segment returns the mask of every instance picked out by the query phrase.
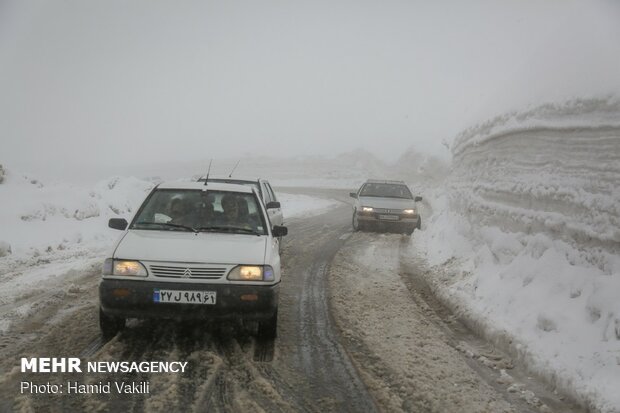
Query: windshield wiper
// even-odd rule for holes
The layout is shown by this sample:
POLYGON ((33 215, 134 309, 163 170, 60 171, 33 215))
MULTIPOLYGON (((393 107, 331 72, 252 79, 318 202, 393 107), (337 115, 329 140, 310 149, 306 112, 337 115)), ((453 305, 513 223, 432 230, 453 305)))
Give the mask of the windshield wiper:
POLYGON ((216 231, 230 232, 241 231, 245 233, 250 233, 258 236, 263 235, 255 231, 255 230, 243 227, 231 226, 207 226, 205 227, 200 227, 195 229, 196 232, 202 232, 200 231, 211 232, 218 232, 216 231))
POLYGON ((194 228, 187 226, 179 224, 170 223, 152 222, 136 222, 133 227, 137 225, 158 225, 171 227, 176 228, 182 228, 193 232, 197 232, 194 228))
POLYGON ((240 227, 231 227, 232 230, 241 231, 248 233, 250 233, 259 236, 263 234, 258 233, 256 230, 250 228, 240 227))

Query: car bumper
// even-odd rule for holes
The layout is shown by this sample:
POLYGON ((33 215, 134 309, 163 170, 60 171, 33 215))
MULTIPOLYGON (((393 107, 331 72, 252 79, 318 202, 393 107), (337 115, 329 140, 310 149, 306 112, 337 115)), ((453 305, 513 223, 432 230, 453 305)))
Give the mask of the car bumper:
POLYGON ((269 319, 277 310, 279 294, 279 284, 264 286, 229 284, 195 284, 168 282, 160 282, 125 280, 104 280, 100 282, 99 289, 100 305, 103 312, 107 315, 126 318, 139 318, 194 319, 227 319, 242 318, 248 320, 260 320, 269 319), (187 304, 154 302, 153 294, 155 289, 194 291, 216 291, 216 304, 187 304), (248 301, 248 297, 256 296, 255 300, 248 301), (244 301, 241 296, 246 296, 244 301))
POLYGON ((379 225, 389 227, 400 227, 415 228, 418 224, 420 217, 419 215, 406 216, 402 215, 390 215, 398 218, 396 219, 381 219, 380 216, 382 214, 374 213, 357 213, 358 222, 365 224, 379 225))

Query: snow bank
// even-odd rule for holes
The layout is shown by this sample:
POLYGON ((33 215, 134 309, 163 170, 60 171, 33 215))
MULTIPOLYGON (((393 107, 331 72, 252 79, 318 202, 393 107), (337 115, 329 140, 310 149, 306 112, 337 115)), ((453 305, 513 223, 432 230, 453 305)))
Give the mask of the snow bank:
POLYGON ((616 101, 572 101, 564 105, 546 105, 523 114, 510 114, 464 132, 455 141, 453 148, 453 165, 444 193, 437 193, 433 205, 435 213, 415 241, 416 248, 425 250, 431 263, 453 274, 441 280, 443 293, 496 339, 512 343, 514 349, 537 372, 573 394, 586 405, 604 412, 620 411, 620 309, 620 106, 616 101))
POLYGON ((510 112, 499 116, 465 130, 456 137, 452 145, 453 154, 462 152, 465 147, 482 143, 487 140, 496 138, 502 135, 529 130, 546 129, 569 129, 578 127, 584 129, 593 128, 597 129, 609 127, 616 128, 620 126, 620 120, 617 115, 620 111, 620 100, 616 97, 609 97, 604 99, 576 99, 562 103, 551 103, 539 106, 523 112, 510 112))
POLYGON ((339 205, 341 202, 331 199, 327 199, 317 198, 305 195, 282 193, 278 192, 277 196, 281 203, 283 213, 286 223, 288 218, 305 217, 318 215, 326 211, 339 205))
POLYGON ((2 204, 0 211, 0 242, 10 245, 11 256, 0 261, 0 274, 17 265, 30 264, 81 255, 100 249, 108 248, 119 233, 107 227, 107 221, 113 217, 129 217, 152 187, 153 183, 133 178, 123 178, 117 177, 104 180, 91 187, 83 187, 60 183, 47 185, 34 178, 12 174, 7 174, 5 182, 0 187, 0 197, 2 204))

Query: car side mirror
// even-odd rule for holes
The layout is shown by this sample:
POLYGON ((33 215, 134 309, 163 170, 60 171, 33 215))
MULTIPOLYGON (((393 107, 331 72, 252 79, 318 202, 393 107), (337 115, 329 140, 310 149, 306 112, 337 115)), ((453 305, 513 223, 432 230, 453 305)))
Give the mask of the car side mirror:
POLYGON ((414 198, 414 202, 418 202, 423 200, 423 198, 419 196, 417 196, 414 198))
POLYGON ((266 204, 266 209, 276 209, 281 207, 281 206, 280 202, 275 201, 271 201, 266 204))
POLYGON ((279 237, 286 236, 288 233, 288 228, 284 226, 277 226, 277 225, 272 228, 272 232, 274 237, 279 237))
POLYGON ((108 223, 108 226, 113 229, 121 230, 125 230, 128 226, 128 222, 123 218, 111 218, 108 223))
POLYGON ((351 192, 350 195, 350 197, 357 199, 358 197, 357 193, 353 192, 351 192))

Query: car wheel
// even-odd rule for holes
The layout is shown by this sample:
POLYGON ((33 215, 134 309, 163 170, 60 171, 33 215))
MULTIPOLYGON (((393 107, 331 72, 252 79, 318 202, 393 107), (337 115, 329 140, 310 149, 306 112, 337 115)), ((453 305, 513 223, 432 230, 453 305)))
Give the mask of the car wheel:
POLYGON ((264 339, 275 339, 277 336, 277 308, 272 317, 267 320, 259 322, 258 327, 258 337, 264 339))
POLYGON ((355 210, 354 211, 352 219, 352 226, 354 231, 358 231, 361 229, 357 214, 355 210))
POLYGON ((114 317, 106 315, 100 307, 99 316, 99 320, 100 328, 103 338, 107 340, 112 338, 119 332, 125 328, 125 324, 126 320, 123 318, 114 317))
POLYGON ((282 252, 282 238, 284 237, 279 237, 278 240, 278 253, 281 254, 282 252))
POLYGON ((419 230, 421 230, 421 217, 419 217, 418 222, 416 228, 419 230))

